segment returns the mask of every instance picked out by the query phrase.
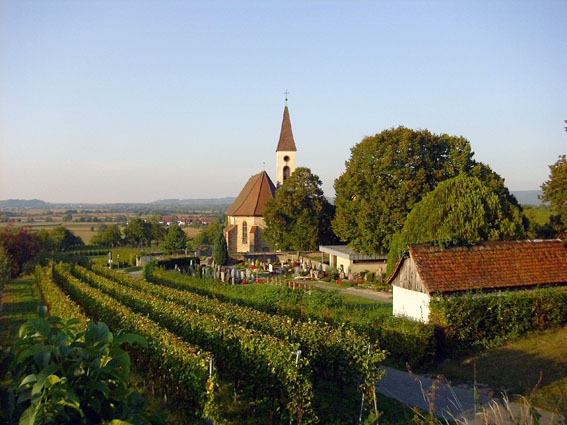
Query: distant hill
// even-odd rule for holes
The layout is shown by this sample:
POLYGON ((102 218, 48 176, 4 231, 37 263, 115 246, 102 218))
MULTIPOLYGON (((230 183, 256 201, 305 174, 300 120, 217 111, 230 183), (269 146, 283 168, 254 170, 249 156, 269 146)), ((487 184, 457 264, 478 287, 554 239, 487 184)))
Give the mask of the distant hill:
POLYGON ((169 205, 174 206, 194 206, 198 207, 207 206, 215 206, 230 205, 236 199, 233 197, 225 197, 223 198, 194 199, 170 199, 158 200, 151 203, 151 205, 156 205, 165 206, 169 205))
POLYGON ((29 208, 45 208, 47 205, 47 203, 41 200, 35 199, 31 200, 11 199, 6 200, 0 200, 0 208, 18 208, 22 209, 29 208))
POLYGON ((523 191, 511 191, 516 198, 520 204, 527 205, 533 205, 538 206, 542 204, 542 202, 538 196, 542 194, 542 190, 527 190, 523 191))

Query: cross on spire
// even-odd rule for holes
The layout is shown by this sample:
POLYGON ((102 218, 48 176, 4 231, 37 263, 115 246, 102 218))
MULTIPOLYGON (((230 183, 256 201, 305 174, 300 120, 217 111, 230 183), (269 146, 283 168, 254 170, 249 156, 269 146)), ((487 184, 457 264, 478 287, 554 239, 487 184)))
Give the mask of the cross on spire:
POLYGON ((286 105, 287 107, 288 97, 289 91, 288 93, 287 89, 282 93, 285 95, 285 99, 286 105))

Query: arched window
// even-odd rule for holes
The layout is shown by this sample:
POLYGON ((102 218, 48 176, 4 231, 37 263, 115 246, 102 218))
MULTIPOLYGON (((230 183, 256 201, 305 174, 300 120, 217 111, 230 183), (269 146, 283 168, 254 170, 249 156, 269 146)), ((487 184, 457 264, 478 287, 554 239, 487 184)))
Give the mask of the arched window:
POLYGON ((289 177, 290 173, 290 168, 287 166, 286 165, 283 169, 283 177, 284 181, 289 177))
POLYGON ((247 223, 244 221, 242 224, 242 242, 243 244, 247 244, 247 223))

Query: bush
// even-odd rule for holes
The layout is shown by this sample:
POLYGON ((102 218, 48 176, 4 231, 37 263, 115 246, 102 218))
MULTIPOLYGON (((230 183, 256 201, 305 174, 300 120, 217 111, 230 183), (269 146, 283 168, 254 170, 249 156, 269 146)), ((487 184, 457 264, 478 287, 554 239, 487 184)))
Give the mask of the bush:
POLYGON ((497 345, 508 339, 526 334, 532 331, 542 330, 567 323, 567 288, 546 288, 539 289, 497 293, 469 293, 461 295, 439 297, 433 300, 430 305, 431 312, 430 317, 431 322, 440 328, 448 349, 464 349, 472 347, 479 347, 483 348, 497 345))
POLYGON ((79 319, 72 319, 64 321, 57 317, 44 318, 40 317, 27 322, 20 328, 20 338, 16 344, 12 370, 16 386, 17 403, 13 411, 16 418, 20 416, 19 424, 76 423, 94 424, 119 419, 138 423, 143 419, 141 410, 143 400, 129 388, 127 379, 130 367, 129 355, 119 346, 124 343, 135 343, 146 347, 146 342, 141 336, 132 334, 113 335, 105 324, 92 322, 87 325, 86 330, 82 333, 79 319))

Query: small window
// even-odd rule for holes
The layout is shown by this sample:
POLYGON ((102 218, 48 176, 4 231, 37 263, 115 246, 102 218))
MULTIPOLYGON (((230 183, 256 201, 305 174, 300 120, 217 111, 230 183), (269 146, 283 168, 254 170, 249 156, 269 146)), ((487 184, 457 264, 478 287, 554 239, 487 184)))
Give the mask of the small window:
POLYGON ((283 156, 285 157, 283 158, 285 162, 288 162, 290 158, 288 157, 290 156, 285 155, 287 156, 283 156))
POLYGON ((283 177, 284 181, 289 177, 290 173, 290 168, 287 166, 286 165, 283 169, 283 177))
POLYGON ((243 222, 242 227, 242 242, 243 244, 247 244, 247 223, 245 222, 243 222))

